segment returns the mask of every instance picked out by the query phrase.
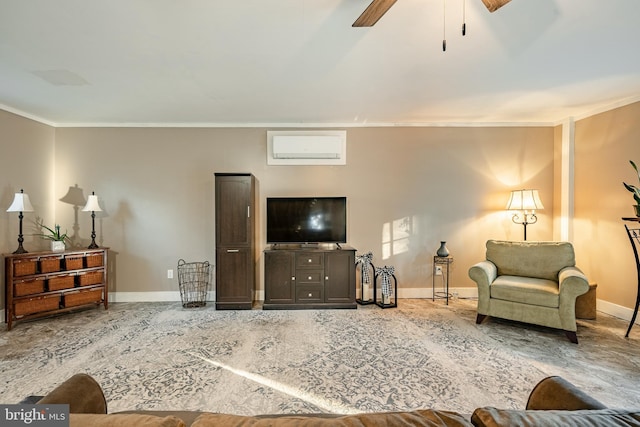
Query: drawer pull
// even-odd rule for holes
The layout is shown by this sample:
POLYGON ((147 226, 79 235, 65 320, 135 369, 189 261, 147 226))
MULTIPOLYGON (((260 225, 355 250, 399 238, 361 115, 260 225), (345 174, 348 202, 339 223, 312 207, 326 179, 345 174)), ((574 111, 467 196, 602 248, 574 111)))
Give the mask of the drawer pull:
POLYGON ((309 292, 308 297, 312 297, 312 293, 310 293, 309 292))
POLYGON ((312 280, 312 276, 308 276, 308 280, 312 280))
POLYGON ((294 276, 290 279, 293 281, 295 281, 295 276, 294 276))
POLYGON ((325 280, 329 280, 329 277, 327 276, 325 276, 325 280))
POLYGON ((238 253, 239 251, 239 249, 227 249, 227 253, 238 253))
POLYGON ((308 262, 311 263, 312 261, 312 259, 308 259, 308 262))

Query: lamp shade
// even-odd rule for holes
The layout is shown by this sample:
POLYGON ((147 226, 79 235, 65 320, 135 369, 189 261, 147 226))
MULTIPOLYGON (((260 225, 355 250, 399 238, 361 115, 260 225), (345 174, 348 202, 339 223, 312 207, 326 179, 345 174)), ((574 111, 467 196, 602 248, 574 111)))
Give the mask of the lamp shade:
POLYGON ((82 210, 85 211, 91 211, 98 212, 102 211, 98 202, 98 197, 94 194, 88 196, 88 199, 86 204, 82 210))
POLYGON ((31 203, 28 195, 22 192, 19 193, 15 193, 14 200, 10 206, 7 210, 7 212, 33 212, 34 209, 31 203))
POLYGON ((506 208, 508 210, 515 210, 532 211, 545 209, 541 201, 537 190, 525 189, 521 190, 513 190, 506 208))

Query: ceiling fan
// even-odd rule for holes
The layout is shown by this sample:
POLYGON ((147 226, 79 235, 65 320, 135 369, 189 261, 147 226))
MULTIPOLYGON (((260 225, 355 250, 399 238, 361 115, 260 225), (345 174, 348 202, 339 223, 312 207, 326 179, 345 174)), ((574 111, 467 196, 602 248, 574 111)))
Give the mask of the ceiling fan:
MULTIPOLYGON (((373 0, 369 6, 364 11, 352 25, 354 27, 371 27, 395 4, 397 0, 373 0)), ((492 13, 512 0, 481 0, 490 12, 492 13)))

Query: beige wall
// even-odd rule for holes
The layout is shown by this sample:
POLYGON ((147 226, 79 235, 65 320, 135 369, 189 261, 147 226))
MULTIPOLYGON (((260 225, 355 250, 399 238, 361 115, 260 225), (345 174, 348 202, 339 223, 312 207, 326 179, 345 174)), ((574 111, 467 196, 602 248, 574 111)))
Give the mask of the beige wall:
POLYGON ((632 195, 623 187, 622 182, 638 184, 635 173, 629 163, 631 159, 640 164, 640 102, 584 119, 576 122, 575 165, 575 210, 574 233, 577 255, 590 279, 598 284, 598 297, 616 305, 629 308, 634 306, 637 287, 635 260, 621 218, 634 216, 632 195))
MULTIPOLYGON (((213 172, 251 172, 259 180, 260 212, 264 211, 265 197, 295 195, 343 195, 348 197, 349 220, 348 243, 361 251, 374 251, 376 265, 395 265, 401 291, 408 295, 431 287, 432 258, 441 240, 446 240, 455 261, 451 281, 453 287, 473 287, 466 271, 471 264, 483 258, 485 241, 489 238, 521 239, 522 227, 512 223, 504 209, 510 189, 525 187, 539 188, 547 210, 541 212, 539 223, 530 227, 529 238, 543 240, 552 238, 553 184, 553 129, 540 127, 470 128, 348 128, 347 166, 266 166, 266 128, 207 129, 99 128, 61 128, 56 130, 56 176, 55 199, 62 198, 69 186, 77 184, 88 194, 93 190, 99 195, 107 211, 107 216, 97 221, 98 243, 113 248, 117 262, 115 292, 177 291, 177 280, 166 279, 166 270, 176 266, 178 259, 214 261, 214 219, 213 172)), ((73 208, 58 201, 56 208, 57 220, 71 229, 73 221, 73 208)), ((80 212, 80 234, 86 241, 90 233, 90 215, 80 212)), ((265 218, 259 215, 259 247, 265 247, 265 218)))
MULTIPOLYGON (((440 240, 446 240, 455 260, 451 284, 456 287, 474 287, 467 275, 468 267, 483 256, 486 238, 521 239, 523 227, 513 224, 502 209, 511 188, 539 188, 546 209, 539 213, 539 223, 528 228, 530 241, 555 238, 560 197, 558 183, 561 127, 410 127, 348 128, 348 160, 346 166, 266 166, 266 129, 262 128, 159 128, 55 128, 0 110, 0 176, 2 183, 0 218, 0 251, 10 253, 17 245, 18 215, 5 212, 17 190, 26 189, 37 211, 25 217, 25 247, 31 251, 45 248, 44 242, 29 235, 29 225, 37 215, 72 231, 75 220, 73 206, 60 202, 70 185, 79 185, 87 196, 94 189, 108 212, 97 219, 98 243, 112 248, 116 262, 114 290, 120 292, 177 291, 177 280, 166 279, 166 269, 176 268, 177 259, 214 261, 213 172, 252 172, 258 179, 262 213, 267 196, 304 195, 347 195, 349 202, 349 243, 361 251, 373 250, 378 265, 395 265, 401 289, 408 297, 431 286, 431 260, 440 240)), ((578 262, 593 282, 598 282, 598 298, 617 307, 633 308, 636 292, 636 274, 633 256, 620 217, 633 215, 631 195, 622 186, 622 181, 634 182, 635 175, 627 160, 640 161, 640 102, 577 121, 575 128, 575 207, 574 240, 578 262)), ((78 212, 80 244, 88 244, 91 226, 89 213, 78 212)), ((264 215, 259 216, 260 248, 265 247, 264 215)))
MULTIPOLYGON (((24 214, 23 225, 24 242, 23 247, 28 251, 42 250, 46 242, 32 236, 34 219, 39 216, 47 223, 52 224, 54 220, 53 210, 54 206, 53 194, 54 180, 54 145, 55 129, 49 126, 0 110, 0 253, 12 253, 18 246, 17 238, 19 226, 18 213, 5 211, 11 205, 15 193, 23 189, 29 196, 35 212, 24 214)), ((4 284, 4 267, 0 272, 0 279, 4 284)), ((4 292, 1 292, 0 299, 4 308, 4 292)))

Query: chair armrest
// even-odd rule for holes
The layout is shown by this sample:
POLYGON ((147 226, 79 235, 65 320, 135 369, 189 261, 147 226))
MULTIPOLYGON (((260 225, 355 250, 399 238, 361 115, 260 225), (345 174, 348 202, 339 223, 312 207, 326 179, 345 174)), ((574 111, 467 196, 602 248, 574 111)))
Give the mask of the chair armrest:
POLYGON ((484 260, 474 265, 469 269, 468 275, 471 279, 476 282, 478 290, 478 306, 477 310, 479 314, 488 314, 490 294, 490 286, 497 276, 497 269, 496 265, 489 261, 484 260))
POLYGON ((99 384, 90 376, 86 374, 76 374, 65 381, 48 394, 38 401, 38 404, 69 404, 69 413, 75 413, 102 414, 107 414, 107 403, 103 392, 99 384))
POLYGON ((497 267, 490 261, 485 260, 478 263, 472 266, 469 270, 469 277, 473 280, 480 286, 488 286, 496 279, 497 275, 497 267))
POLYGON ((578 267, 566 267, 559 271, 558 279, 560 296, 562 300, 564 294, 565 296, 574 300, 579 296, 589 291, 589 284, 587 278, 578 267))
POLYGON ((551 376, 544 379, 537 384, 532 391, 529 397, 526 408, 528 410, 579 410, 606 409, 605 405, 580 390, 569 382, 558 376, 551 376))

